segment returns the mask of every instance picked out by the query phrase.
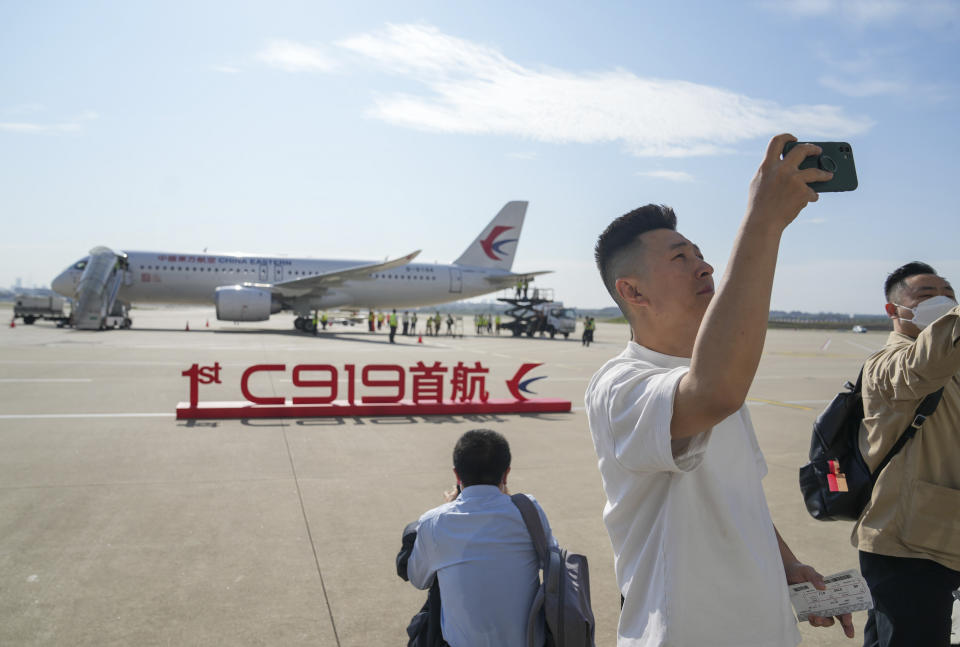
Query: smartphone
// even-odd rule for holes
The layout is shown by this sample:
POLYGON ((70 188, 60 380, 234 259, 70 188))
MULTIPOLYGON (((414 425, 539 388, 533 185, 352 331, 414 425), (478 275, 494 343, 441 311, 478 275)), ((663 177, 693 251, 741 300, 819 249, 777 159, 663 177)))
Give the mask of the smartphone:
POLYGON ((811 143, 821 147, 822 153, 818 156, 809 156, 799 165, 799 169, 818 168, 834 173, 833 179, 825 182, 812 182, 808 185, 818 193, 852 191, 856 189, 858 184, 852 149, 848 142, 789 142, 784 146, 783 153, 784 158, 795 145, 802 143, 811 143))

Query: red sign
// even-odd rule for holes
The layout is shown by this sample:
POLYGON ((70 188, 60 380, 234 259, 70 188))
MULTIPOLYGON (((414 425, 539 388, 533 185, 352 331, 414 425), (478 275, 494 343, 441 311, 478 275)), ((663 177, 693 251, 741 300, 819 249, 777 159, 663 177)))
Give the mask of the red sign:
POLYGON ((527 398, 524 393, 532 393, 527 386, 543 377, 521 380, 527 373, 542 364, 524 363, 506 384, 513 399, 490 399, 485 385, 490 370, 477 362, 470 366, 460 362, 450 368, 438 362, 428 365, 419 360, 414 366, 404 367, 398 364, 372 364, 359 367, 349 363, 340 368, 330 364, 300 364, 290 367, 292 382, 299 394, 289 398, 257 392, 249 383, 255 375, 267 373, 288 373, 286 364, 257 364, 242 371, 239 386, 245 402, 199 402, 199 384, 221 383, 221 365, 205 366, 194 365, 180 374, 190 378, 190 401, 178 404, 176 411, 177 419, 322 417, 327 416, 454 415, 489 413, 570 412, 571 401, 547 398, 527 398), (341 374, 345 379, 346 385, 341 389, 341 374), (408 373, 410 386, 408 396, 408 373))

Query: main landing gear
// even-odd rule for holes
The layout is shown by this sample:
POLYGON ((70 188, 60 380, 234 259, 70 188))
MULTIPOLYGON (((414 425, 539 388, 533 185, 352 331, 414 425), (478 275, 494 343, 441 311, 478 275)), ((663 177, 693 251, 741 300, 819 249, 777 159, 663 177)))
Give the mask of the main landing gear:
POLYGON ((298 330, 305 332, 312 333, 316 332, 316 328, 312 318, 308 317, 298 316, 294 321, 294 327, 298 330))

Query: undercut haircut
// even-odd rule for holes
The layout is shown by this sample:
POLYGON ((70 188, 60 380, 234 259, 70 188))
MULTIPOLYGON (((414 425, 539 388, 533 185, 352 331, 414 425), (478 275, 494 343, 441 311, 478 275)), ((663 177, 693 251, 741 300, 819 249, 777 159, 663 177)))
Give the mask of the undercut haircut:
POLYGON ((649 231, 660 229, 676 230, 677 218, 672 208, 665 205, 648 204, 619 217, 612 222, 599 237, 595 246, 595 260, 605 286, 616 303, 622 307, 620 298, 616 290, 616 262, 637 240, 639 236, 649 231))
POLYGON ((929 265, 925 263, 917 261, 913 261, 902 266, 896 269, 888 275, 884 285, 884 294, 888 303, 892 303, 892 297, 894 293, 907 287, 906 284, 906 279, 912 276, 924 274, 928 274, 937 275, 936 271, 929 265))
POLYGON ((489 429, 473 429, 463 434, 457 442, 453 451, 453 462, 463 488, 474 485, 488 485, 499 486, 505 473, 510 466, 511 456, 508 442, 501 434, 489 429))

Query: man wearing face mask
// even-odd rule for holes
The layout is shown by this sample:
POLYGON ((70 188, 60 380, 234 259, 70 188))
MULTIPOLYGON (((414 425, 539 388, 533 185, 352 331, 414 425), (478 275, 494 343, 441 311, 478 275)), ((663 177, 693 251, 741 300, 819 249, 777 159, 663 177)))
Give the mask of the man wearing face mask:
POLYGON ((859 549, 861 568, 876 603, 866 623, 864 647, 908 646, 949 647, 953 589, 960 587, 960 312, 952 286, 925 263, 911 262, 891 272, 885 283, 886 311, 894 327, 884 348, 865 361, 862 384, 864 418, 860 433, 860 450, 874 471, 914 417, 917 407, 927 395, 943 388, 941 402, 921 428, 880 473, 869 502, 853 530, 852 543, 859 549))

